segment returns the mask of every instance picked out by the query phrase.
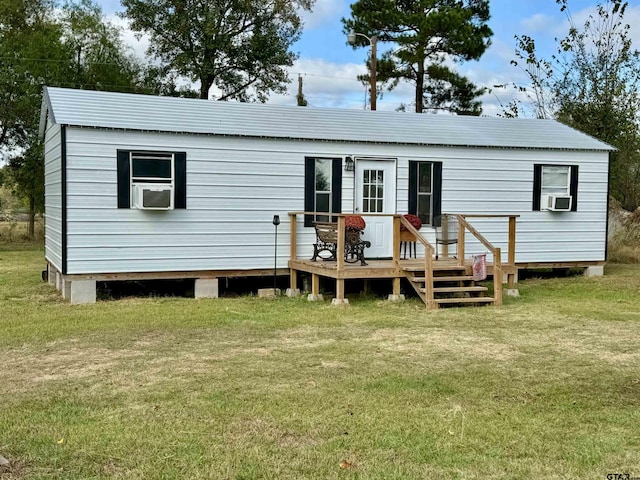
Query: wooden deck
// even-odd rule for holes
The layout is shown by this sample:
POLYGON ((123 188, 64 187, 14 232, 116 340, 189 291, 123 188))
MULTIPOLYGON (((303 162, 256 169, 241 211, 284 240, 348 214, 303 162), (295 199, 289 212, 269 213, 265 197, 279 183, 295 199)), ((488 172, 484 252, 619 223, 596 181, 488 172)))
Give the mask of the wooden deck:
MULTIPOLYGON (((424 269, 424 258, 415 258, 404 260, 399 260, 397 264, 393 259, 366 259, 367 265, 363 267, 359 264, 345 264, 342 270, 337 270, 337 261, 312 261, 307 259, 297 258, 289 261, 289 268, 299 271, 331 278, 338 279, 394 278, 399 276, 404 277, 403 272, 407 269, 424 269)), ((446 271, 459 266, 457 258, 447 258, 445 259, 433 260, 433 272, 446 271)), ((514 274, 518 271, 516 266, 502 265, 502 270, 508 274, 514 274)), ((493 275, 493 266, 492 262, 487 262, 488 275, 493 275)), ((471 263, 468 259, 464 264, 469 274, 471 270, 471 263)))
MULTIPOLYGON (((345 263, 344 267, 339 271, 336 261, 313 261, 300 258, 289 260, 289 268, 299 271, 335 279, 359 279, 374 278, 378 279, 404 277, 404 269, 424 269, 424 258, 417 258, 395 261, 391 259, 366 259, 367 265, 353 264, 345 263)), ((458 266, 458 260, 454 258, 433 260, 433 272, 446 271, 458 266)), ((494 265, 487 263, 488 270, 492 271, 494 265)), ((466 262, 466 267, 470 272, 471 266, 470 262, 466 262)))
MULTIPOLYGON (((312 282, 310 299, 319 298, 319 277, 336 279, 336 295, 333 303, 348 303, 344 297, 344 281, 351 279, 392 279, 391 298, 400 298, 400 283, 403 278, 408 279, 428 308, 436 308, 441 304, 469 304, 492 303, 499 306, 502 302, 502 280, 506 277, 508 288, 514 288, 517 267, 515 263, 515 229, 517 215, 489 215, 489 217, 508 217, 508 242, 507 263, 502 263, 501 251, 489 242, 472 226, 468 223, 465 215, 449 215, 459 226, 456 242, 458 258, 448 257, 447 247, 443 244, 443 251, 439 259, 435 261, 435 249, 402 215, 393 215, 393 259, 366 259, 367 265, 351 264, 345 261, 344 255, 337 255, 337 259, 333 261, 303 259, 297 256, 296 221, 298 215, 314 215, 316 212, 289 212, 291 231, 290 257, 289 261, 291 288, 297 289, 297 272, 311 273, 312 282), (493 297, 481 297, 475 294, 487 288, 476 286, 471 275, 472 269, 471 260, 465 260, 464 249, 466 232, 472 235, 486 247, 494 263, 487 262, 487 273, 493 277, 493 297), (404 235, 409 234, 424 247, 424 258, 400 259, 401 227, 404 227, 404 235), (442 297, 442 293, 452 293, 451 297, 442 297), (464 298, 452 294, 466 294, 464 298)), ((345 214, 336 214, 338 234, 336 252, 345 252, 345 214)))

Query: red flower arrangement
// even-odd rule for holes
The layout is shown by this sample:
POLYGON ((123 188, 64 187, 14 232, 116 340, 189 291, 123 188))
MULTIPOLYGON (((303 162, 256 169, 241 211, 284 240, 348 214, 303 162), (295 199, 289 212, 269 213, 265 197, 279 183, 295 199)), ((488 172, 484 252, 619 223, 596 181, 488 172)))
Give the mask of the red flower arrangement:
MULTIPOLYGON (((422 223, 419 217, 415 215, 411 214, 406 214, 402 216, 417 230, 420 230, 422 223)), ((401 231, 407 231, 407 228, 401 222, 401 228, 400 226, 401 231)))
POLYGON ((366 223, 362 216, 356 215, 345 216, 345 229, 349 231, 362 231, 366 228, 366 223))

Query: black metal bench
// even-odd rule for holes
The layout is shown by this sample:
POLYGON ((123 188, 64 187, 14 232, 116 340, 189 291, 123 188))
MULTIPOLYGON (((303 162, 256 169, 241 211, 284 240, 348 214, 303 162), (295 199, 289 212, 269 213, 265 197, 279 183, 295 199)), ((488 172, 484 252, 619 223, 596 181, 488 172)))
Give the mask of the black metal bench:
MULTIPOLYGON (((314 243, 314 252, 311 260, 315 261, 319 258, 329 261, 336 260, 338 236, 338 230, 337 223, 329 222, 316 222, 314 225, 316 233, 316 243, 314 243)), ((364 258, 364 249, 371 246, 371 242, 361 240, 360 236, 362 232, 358 231, 345 230, 345 250, 344 254, 345 262, 350 263, 355 263, 360 260, 362 266, 367 265, 364 258)))

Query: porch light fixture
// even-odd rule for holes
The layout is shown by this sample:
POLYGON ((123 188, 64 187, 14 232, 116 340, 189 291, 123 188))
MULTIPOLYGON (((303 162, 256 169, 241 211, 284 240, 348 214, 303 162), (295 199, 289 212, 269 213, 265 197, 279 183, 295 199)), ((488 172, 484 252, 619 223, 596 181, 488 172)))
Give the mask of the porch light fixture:
POLYGON ((376 78, 377 62, 377 38, 375 35, 370 37, 361 33, 357 33, 352 28, 347 35, 347 40, 350 45, 355 45, 357 36, 360 36, 366 39, 369 43, 371 47, 370 77, 370 103, 372 112, 376 110, 376 106, 377 94, 376 90, 377 82, 376 78))
POLYGON ((350 156, 346 156, 345 159, 345 165, 344 170, 349 172, 354 171, 354 161, 352 157, 350 156))

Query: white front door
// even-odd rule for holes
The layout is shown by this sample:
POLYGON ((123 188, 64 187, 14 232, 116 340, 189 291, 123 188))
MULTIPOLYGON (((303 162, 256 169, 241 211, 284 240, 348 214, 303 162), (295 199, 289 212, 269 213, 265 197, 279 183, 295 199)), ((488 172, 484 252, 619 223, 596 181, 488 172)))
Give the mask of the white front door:
POLYGON ((394 159, 356 159, 355 178, 356 186, 355 213, 363 216, 367 225, 362 238, 371 242, 371 247, 365 250, 365 258, 385 258, 392 257, 393 251, 393 217, 375 216, 366 215, 373 213, 395 214, 396 196, 396 163, 394 159))

